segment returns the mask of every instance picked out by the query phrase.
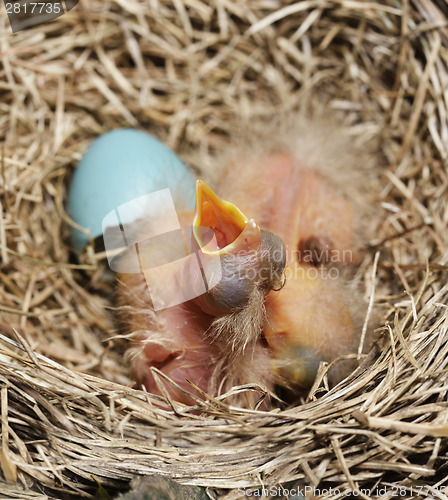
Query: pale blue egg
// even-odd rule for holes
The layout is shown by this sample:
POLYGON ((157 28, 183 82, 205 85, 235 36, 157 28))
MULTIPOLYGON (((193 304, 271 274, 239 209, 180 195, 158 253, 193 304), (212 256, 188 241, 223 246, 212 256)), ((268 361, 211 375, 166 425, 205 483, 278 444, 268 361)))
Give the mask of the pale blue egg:
MULTIPOLYGON (((194 209, 195 189, 195 179, 191 172, 175 153, 154 137, 144 132, 131 129, 118 129, 106 133, 95 140, 85 154, 75 171, 70 184, 68 200, 68 213, 79 226, 89 229, 94 239, 103 233, 103 219, 121 206, 128 207, 132 206, 129 202, 145 195, 168 188, 177 211, 194 209)), ((88 235, 72 228, 71 241, 74 248, 79 251, 89 242, 88 235)), ((121 210, 120 215, 129 219, 120 221, 120 223, 131 223, 133 217, 137 215, 128 210, 121 210)))

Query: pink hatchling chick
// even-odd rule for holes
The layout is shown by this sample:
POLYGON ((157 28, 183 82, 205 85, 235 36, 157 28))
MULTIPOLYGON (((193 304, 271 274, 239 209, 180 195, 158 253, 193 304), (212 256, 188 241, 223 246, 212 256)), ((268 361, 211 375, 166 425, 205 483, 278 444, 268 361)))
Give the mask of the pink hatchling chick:
MULTIPOLYGON (((181 223, 193 225, 193 234, 204 265, 213 276, 215 265, 221 277, 218 283, 206 293, 158 312, 153 310, 144 276, 140 274, 119 274, 118 298, 123 321, 127 327, 136 333, 133 347, 129 353, 135 378, 150 392, 161 393, 150 368, 158 368, 182 388, 190 392, 192 388, 187 379, 209 394, 217 394, 243 382, 255 382, 267 389, 273 388, 273 377, 268 369, 270 361, 269 349, 262 344, 260 335, 265 322, 264 299, 270 291, 281 286, 285 261, 284 245, 279 238, 273 234, 260 229, 253 219, 249 219, 233 204, 223 201, 202 181, 196 181, 196 205, 194 213, 181 214, 181 223), (200 228, 211 228, 216 236, 217 247, 210 251, 202 240, 200 228)), ((168 387, 168 391, 174 399, 189 404, 193 400, 181 391, 168 387)), ((203 278, 200 274, 191 273, 188 285, 194 289, 203 278)), ((162 279, 159 286, 167 286, 162 279)))
MULTIPOLYGON (((215 250, 204 249, 198 229, 193 231, 198 248, 205 260, 218 256, 222 277, 218 284, 206 293, 180 304, 158 311, 153 310, 144 276, 136 274, 119 274, 118 297, 122 321, 127 331, 134 332, 133 345, 128 354, 135 379, 150 392, 163 395, 163 390, 153 375, 153 366, 167 375, 183 390, 195 393, 188 380, 212 396, 222 394, 235 385, 256 384, 271 393, 276 385, 283 385, 291 391, 301 391, 312 383, 320 361, 329 361, 352 350, 354 345, 355 319, 351 310, 345 284, 338 270, 359 263, 359 255, 354 251, 355 211, 351 203, 322 171, 307 163, 299 161, 294 153, 276 152, 263 156, 254 156, 243 164, 231 162, 223 172, 216 186, 217 195, 202 181, 197 181, 195 213, 181 213, 181 224, 198 228, 205 227, 213 230, 218 246, 215 250)), ((195 402, 184 391, 163 383, 173 400, 188 404, 195 402)), ((243 405, 254 405, 260 394, 247 392, 231 401, 243 405)))

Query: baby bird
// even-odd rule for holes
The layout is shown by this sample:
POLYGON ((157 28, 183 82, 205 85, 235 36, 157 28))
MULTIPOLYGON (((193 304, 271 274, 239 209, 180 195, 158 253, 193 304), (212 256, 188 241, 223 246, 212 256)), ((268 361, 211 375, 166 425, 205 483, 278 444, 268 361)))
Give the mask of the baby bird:
MULTIPOLYGON (((265 298, 270 291, 281 287, 286 258, 284 245, 279 237, 260 228, 253 219, 248 219, 234 204, 221 200, 203 181, 196 181, 196 204, 194 213, 181 213, 179 219, 186 224, 192 224, 192 246, 198 253, 201 264, 198 268, 194 259, 173 272, 172 267, 163 269, 157 279, 151 282, 151 297, 144 274, 118 274, 118 297, 122 322, 134 332, 134 347, 129 351, 134 377, 150 392, 161 393, 151 368, 158 368, 180 387, 166 389, 175 400, 191 405, 192 399, 185 393, 192 389, 188 379, 205 392, 216 394, 242 383, 254 382, 272 390, 273 378, 269 368, 270 357, 268 349, 261 343, 261 334, 265 321, 265 298), (166 287, 186 293, 187 300, 155 312, 154 297, 166 295, 166 287), (200 293, 205 276, 208 291, 200 293), (207 240, 207 228, 213 236, 212 241, 207 240)), ((153 257, 154 253, 161 250, 170 263, 177 258, 168 244, 163 249, 151 248, 145 250, 153 257)), ((188 241, 184 241, 188 255, 188 241)), ((145 255, 139 257, 144 262, 145 255)))
MULTIPOLYGON (((155 311, 144 274, 118 274, 118 303, 123 326, 133 333, 133 345, 128 354, 135 379, 150 392, 163 395, 166 390, 173 399, 186 404, 194 403, 188 392, 194 392, 188 380, 212 396, 225 393, 233 386, 254 383, 272 395, 276 384, 298 394, 313 383, 320 361, 330 361, 354 349, 357 315, 352 311, 349 290, 342 276, 345 269, 358 265, 361 257, 357 251, 355 206, 319 162, 310 144, 308 154, 282 148, 269 154, 254 154, 230 163, 224 168, 216 185, 216 195, 203 181, 197 181, 195 211, 179 214, 181 225, 192 226, 191 247, 185 254, 195 250, 201 263, 200 271, 184 270, 168 280, 162 276, 152 287, 151 296, 157 295, 157 287, 199 290, 205 276, 220 276, 205 292, 170 307, 155 311), (157 368, 176 383, 177 387, 162 383, 153 369, 157 368)), ((231 402, 253 406, 257 401, 251 393, 244 393, 231 402)), ((188 247, 188 234, 184 245, 188 247)))
POLYGON ((359 263, 360 259, 355 249, 355 220, 354 207, 342 193, 319 170, 301 161, 291 153, 282 152, 262 158, 253 157, 241 172, 234 168, 228 168, 224 181, 217 187, 224 196, 233 196, 233 201, 257 220, 260 226, 278 235, 286 246, 285 284, 279 292, 268 294, 265 303, 267 319, 262 332, 272 352, 271 368, 275 371, 277 383, 297 389, 309 387, 313 381, 320 361, 331 361, 341 354, 349 353, 354 346, 355 339, 354 335, 357 316, 350 308, 349 299, 352 295, 343 278, 344 268, 359 263), (255 192, 264 194, 256 201, 247 196, 247 192, 236 188, 237 184, 248 186, 255 192))

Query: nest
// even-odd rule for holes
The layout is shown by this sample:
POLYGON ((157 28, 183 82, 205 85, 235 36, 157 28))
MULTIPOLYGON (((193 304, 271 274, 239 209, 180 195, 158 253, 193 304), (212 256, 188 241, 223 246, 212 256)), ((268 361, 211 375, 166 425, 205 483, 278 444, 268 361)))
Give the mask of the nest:
POLYGON ((210 496, 236 498, 282 485, 278 498, 287 498, 286 488, 300 488, 310 496, 373 498, 392 496, 446 498, 448 437, 447 377, 448 351, 448 175, 448 27, 444 0, 333 1, 325 0, 291 3, 284 1, 100 1, 83 2, 59 19, 13 35, 3 7, 1 21, 1 59, 0 268, 1 498, 94 498, 98 484, 110 493, 126 486, 135 475, 162 474, 185 484, 209 487, 210 496), (381 339, 352 375, 329 391, 322 375, 301 405, 282 411, 259 411, 229 407, 224 398, 199 400, 194 409, 172 403, 172 410, 161 409, 156 396, 134 389, 122 356, 127 342, 116 338, 112 284, 102 281, 105 265, 99 254, 80 264, 72 260, 67 242, 69 226, 64 204, 69 177, 88 145, 98 135, 115 127, 130 126, 147 130, 159 137, 197 171, 211 168, 232 137, 234 122, 269 122, 273 116, 309 113, 318 104, 346 121, 354 135, 368 137, 378 144, 378 174, 382 180, 376 197, 377 209, 385 214, 376 238, 369 242, 371 259, 363 271, 370 311, 379 315, 381 339))

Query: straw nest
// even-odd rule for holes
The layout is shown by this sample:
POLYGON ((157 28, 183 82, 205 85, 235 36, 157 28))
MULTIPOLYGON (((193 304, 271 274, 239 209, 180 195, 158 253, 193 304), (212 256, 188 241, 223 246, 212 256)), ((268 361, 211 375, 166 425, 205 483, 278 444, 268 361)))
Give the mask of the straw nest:
POLYGON ((448 341, 448 175, 448 30, 444 0, 389 0, 385 1, 313 0, 295 3, 279 0, 204 0, 105 1, 86 1, 55 21, 12 35, 3 6, 0 23, 1 57, 0 270, 1 486, 2 498, 30 498, 93 497, 97 482, 110 492, 123 487, 135 476, 158 473, 187 484, 207 486, 219 496, 238 498, 238 488, 267 488, 280 484, 316 488, 314 494, 337 498, 355 496, 364 498, 415 497, 445 498, 448 422, 447 387, 448 341), (113 285, 101 279, 105 266, 100 256, 91 255, 83 264, 74 264, 67 245, 68 226, 63 204, 71 172, 93 138, 104 131, 123 126, 139 127, 157 135, 197 170, 209 167, 232 135, 232 121, 270 121, 274 115, 309 112, 317 102, 349 123, 354 135, 368 137, 377 144, 378 174, 382 179, 375 201, 384 221, 370 247, 370 260, 363 273, 371 312, 381 315, 381 339, 356 372, 330 392, 318 381, 305 402, 285 411, 264 412, 231 408, 222 399, 197 403, 203 413, 176 405, 171 412, 157 408, 155 397, 133 389, 122 355, 127 344, 114 336, 113 285))

